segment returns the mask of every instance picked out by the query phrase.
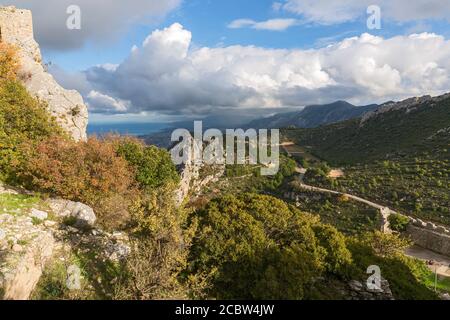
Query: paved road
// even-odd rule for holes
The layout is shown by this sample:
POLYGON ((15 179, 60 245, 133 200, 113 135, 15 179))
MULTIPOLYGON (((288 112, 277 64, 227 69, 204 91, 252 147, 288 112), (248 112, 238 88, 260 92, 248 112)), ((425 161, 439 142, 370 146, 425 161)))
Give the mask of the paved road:
POLYGON ((405 253, 408 256, 416 258, 425 261, 433 261, 435 264, 429 267, 431 271, 436 272, 440 275, 447 277, 450 277, 450 257, 444 256, 425 249, 418 246, 414 246, 407 249, 405 253))

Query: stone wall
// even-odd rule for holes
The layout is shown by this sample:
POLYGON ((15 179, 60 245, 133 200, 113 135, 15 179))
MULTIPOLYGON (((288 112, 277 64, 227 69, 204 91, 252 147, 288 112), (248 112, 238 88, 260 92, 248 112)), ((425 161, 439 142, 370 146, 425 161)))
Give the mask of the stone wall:
POLYGON ((0 41, 13 45, 18 48, 21 62, 21 72, 24 84, 30 93, 48 104, 48 110, 56 119, 62 128, 68 132, 76 141, 87 139, 86 131, 88 120, 88 112, 81 96, 77 91, 63 89, 46 70, 42 64, 42 59, 39 46, 34 39, 32 15, 31 11, 19 9, 12 7, 0 7, 0 41))
POLYGON ((450 256, 450 231, 449 229, 429 222, 425 222, 419 219, 410 218, 410 222, 407 228, 407 233, 415 243, 421 247, 434 251, 434 252, 448 256, 450 256))

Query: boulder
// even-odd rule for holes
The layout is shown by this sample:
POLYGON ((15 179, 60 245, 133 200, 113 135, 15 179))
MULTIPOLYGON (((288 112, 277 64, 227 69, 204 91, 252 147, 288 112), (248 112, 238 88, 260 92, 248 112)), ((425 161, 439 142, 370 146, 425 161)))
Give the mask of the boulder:
POLYGON ((94 227, 96 220, 96 216, 92 208, 84 204, 67 200, 57 199, 51 199, 46 201, 56 216, 64 218, 70 218, 74 219, 73 227, 80 228, 94 227))

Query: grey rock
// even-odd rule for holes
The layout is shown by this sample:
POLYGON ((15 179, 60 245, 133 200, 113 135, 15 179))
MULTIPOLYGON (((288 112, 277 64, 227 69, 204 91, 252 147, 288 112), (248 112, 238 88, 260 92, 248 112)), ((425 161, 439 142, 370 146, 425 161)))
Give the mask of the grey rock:
POLYGON ((109 260, 114 261, 119 261, 124 259, 129 255, 131 250, 130 247, 122 243, 108 243, 105 248, 105 252, 107 255, 109 260))
POLYGON ((96 220, 96 216, 92 208, 84 204, 67 200, 57 199, 52 199, 47 201, 52 210, 57 216, 65 218, 74 218, 75 220, 74 227, 79 228, 94 227, 96 220))
POLYGON ((43 211, 38 210, 33 208, 31 211, 30 216, 31 217, 42 221, 47 219, 48 217, 48 213, 43 211))
POLYGON ((350 281, 349 284, 350 288, 354 291, 359 292, 363 290, 363 286, 361 282, 354 280, 350 281))

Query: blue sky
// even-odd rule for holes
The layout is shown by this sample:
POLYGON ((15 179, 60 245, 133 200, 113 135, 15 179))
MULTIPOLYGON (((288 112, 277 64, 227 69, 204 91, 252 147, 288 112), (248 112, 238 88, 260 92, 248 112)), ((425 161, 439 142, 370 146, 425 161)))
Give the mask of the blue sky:
POLYGON ((12 4, 33 10, 35 35, 41 47, 45 61, 52 63, 49 70, 63 87, 79 90, 89 108, 91 121, 138 121, 161 122, 207 118, 245 121, 249 119, 297 109, 313 104, 331 103, 337 100, 345 100, 357 105, 371 104, 423 95, 437 95, 450 91, 450 1, 434 0, 229 0, 128 0, 126 4, 115 0, 3 0, 2 3, 12 4), (74 4, 81 9, 81 30, 70 30, 66 27, 67 7, 74 4), (381 29, 367 28, 368 10, 374 3, 380 11, 381 29))

